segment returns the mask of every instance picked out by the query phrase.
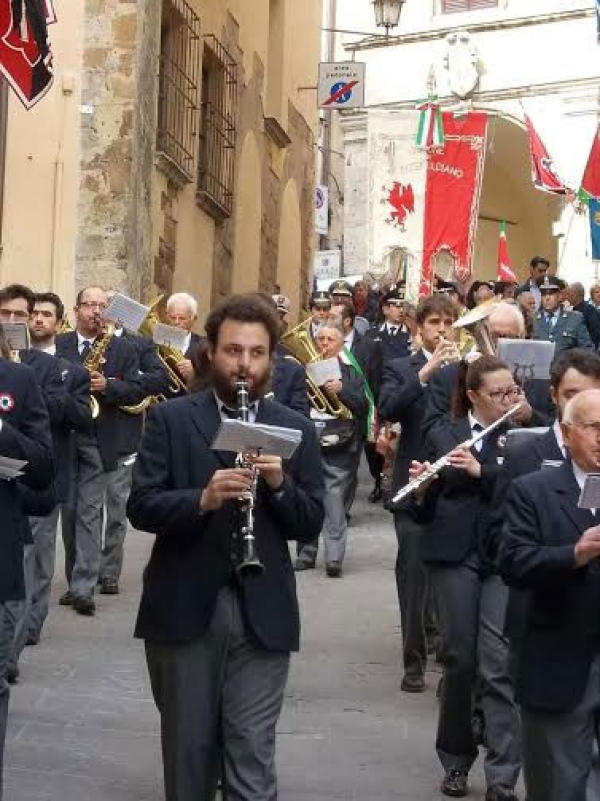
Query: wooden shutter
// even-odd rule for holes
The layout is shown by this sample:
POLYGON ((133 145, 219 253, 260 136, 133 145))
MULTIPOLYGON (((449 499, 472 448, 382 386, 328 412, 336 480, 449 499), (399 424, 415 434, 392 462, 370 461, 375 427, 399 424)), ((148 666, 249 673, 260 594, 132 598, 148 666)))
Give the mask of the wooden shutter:
POLYGON ((442 13, 448 13, 463 12, 471 10, 494 7, 498 7, 498 0, 442 0, 442 13))

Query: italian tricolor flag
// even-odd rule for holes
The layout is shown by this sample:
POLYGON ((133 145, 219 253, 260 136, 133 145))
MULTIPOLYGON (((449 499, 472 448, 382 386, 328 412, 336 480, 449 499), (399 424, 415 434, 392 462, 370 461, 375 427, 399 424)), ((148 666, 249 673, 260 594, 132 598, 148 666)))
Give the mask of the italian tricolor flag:
POLYGON ((437 98, 431 97, 426 101, 418 104, 416 108, 419 112, 419 121, 415 144, 417 148, 428 150, 434 147, 442 146, 445 141, 445 137, 442 113, 439 105, 435 102, 437 98))
POLYGON ((498 256, 497 271, 497 281, 505 281, 516 282, 516 277, 511 267, 507 244, 506 229, 506 222, 501 220, 499 231, 498 256))

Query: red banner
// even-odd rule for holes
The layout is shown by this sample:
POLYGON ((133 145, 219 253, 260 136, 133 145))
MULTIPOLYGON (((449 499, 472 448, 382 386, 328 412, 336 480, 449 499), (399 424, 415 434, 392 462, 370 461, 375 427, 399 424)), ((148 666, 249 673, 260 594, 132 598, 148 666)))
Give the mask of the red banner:
POLYGON ((421 296, 430 294, 438 255, 444 253, 444 261, 453 263, 454 278, 463 284, 470 279, 485 155, 485 146, 488 118, 486 114, 474 112, 458 118, 447 112, 443 114, 445 146, 433 148, 428 155, 427 176, 425 201, 424 242, 421 288, 421 296))

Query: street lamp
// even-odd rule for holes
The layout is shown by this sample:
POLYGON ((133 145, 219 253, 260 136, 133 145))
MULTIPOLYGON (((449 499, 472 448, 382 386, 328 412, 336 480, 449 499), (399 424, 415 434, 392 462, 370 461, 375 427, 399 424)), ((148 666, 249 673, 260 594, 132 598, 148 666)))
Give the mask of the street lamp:
POLYGON ((375 18, 377 27, 386 29, 386 37, 389 36, 390 29, 398 26, 401 12, 405 0, 373 0, 372 4, 374 8, 375 18))

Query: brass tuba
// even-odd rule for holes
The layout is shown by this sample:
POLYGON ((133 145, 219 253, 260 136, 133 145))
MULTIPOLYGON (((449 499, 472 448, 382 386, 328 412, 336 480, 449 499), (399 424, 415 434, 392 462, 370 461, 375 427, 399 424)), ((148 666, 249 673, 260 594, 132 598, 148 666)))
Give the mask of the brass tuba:
MULTIPOLYGON (((300 324, 281 337, 281 343, 291 354, 298 361, 304 366, 322 359, 310 334, 310 327, 311 317, 300 324)), ((352 413, 339 399, 335 394, 326 392, 322 387, 318 387, 307 373, 307 392, 311 406, 320 413, 331 415, 342 420, 352 420, 352 413)))
POLYGON ((484 355, 497 356, 497 350, 496 344, 489 332, 486 320, 501 301, 494 298, 479 305, 468 311, 454 323, 453 327, 457 333, 457 343, 462 358, 475 350, 484 355))

